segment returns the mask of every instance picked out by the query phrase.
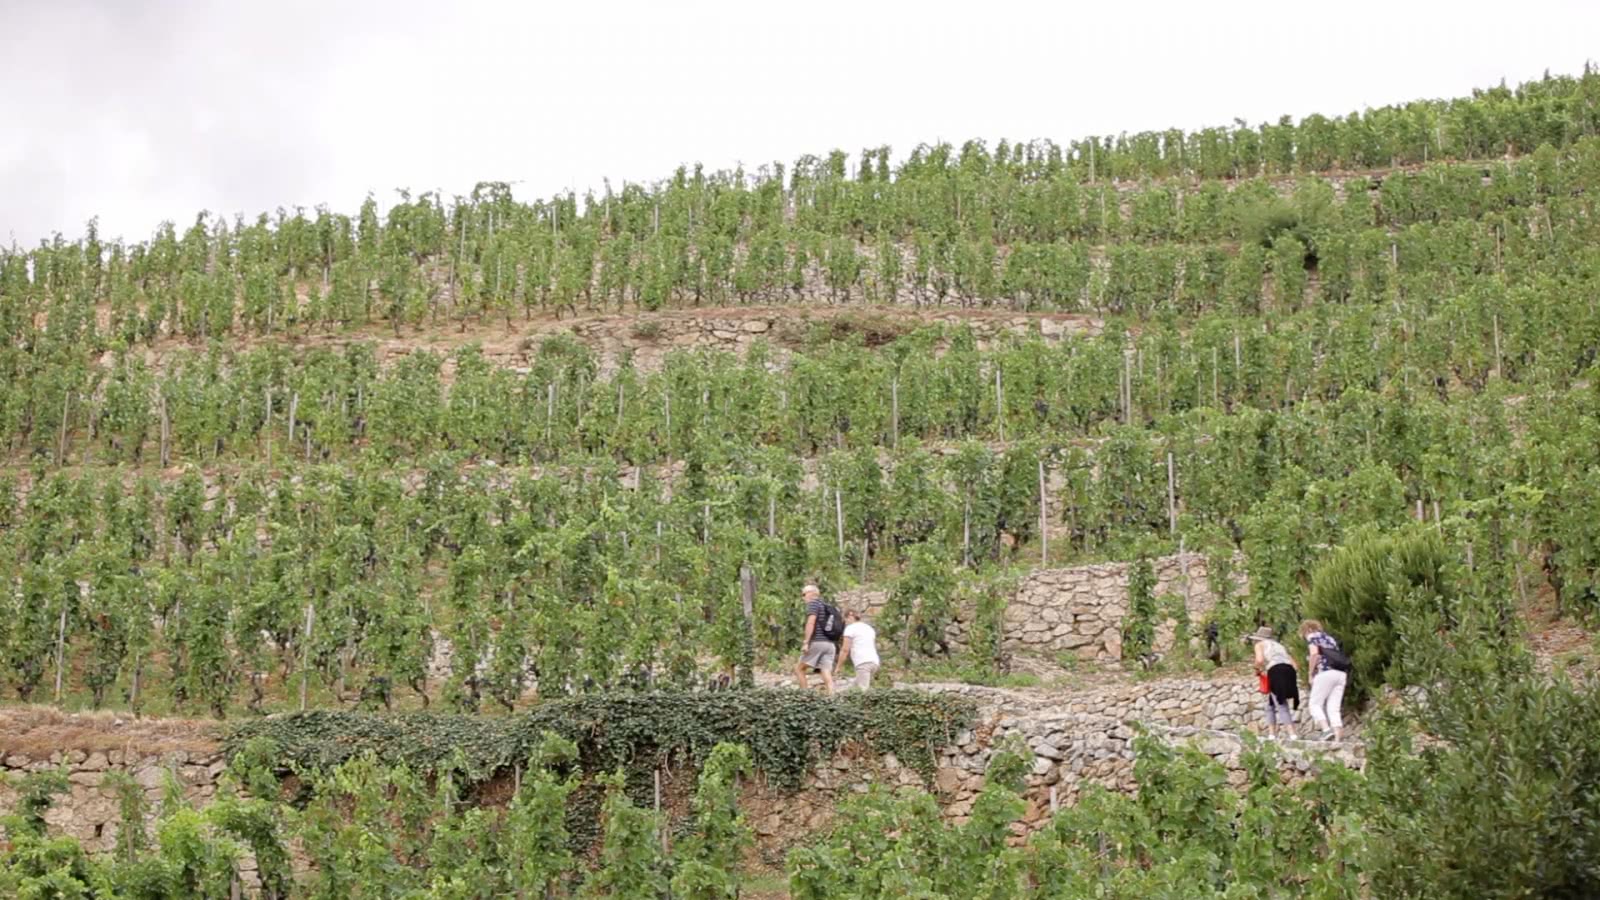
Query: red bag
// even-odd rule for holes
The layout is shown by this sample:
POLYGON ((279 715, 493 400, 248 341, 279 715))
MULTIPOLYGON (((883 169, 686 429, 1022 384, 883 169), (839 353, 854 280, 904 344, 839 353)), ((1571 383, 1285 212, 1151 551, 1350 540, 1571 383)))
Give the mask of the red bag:
POLYGON ((1262 672, 1258 673, 1259 685, 1259 692, 1265 694, 1270 693, 1269 679, 1266 673, 1262 672))

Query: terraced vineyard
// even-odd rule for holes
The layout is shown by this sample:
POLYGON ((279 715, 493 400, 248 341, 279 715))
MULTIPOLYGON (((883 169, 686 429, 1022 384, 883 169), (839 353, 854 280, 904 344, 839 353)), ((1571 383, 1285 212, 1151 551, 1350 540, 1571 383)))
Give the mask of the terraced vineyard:
MULTIPOLYGON (((1090 658, 1019 644, 1007 605, 1030 570, 1112 561, 1132 563, 1109 679, 1151 667, 1182 673, 1238 662, 1243 634, 1318 614, 1354 641, 1360 693, 1448 687, 1421 720, 1457 754, 1419 763, 1375 711, 1369 772, 1287 788, 1255 771, 1262 793, 1236 807, 1199 764, 1153 750, 1141 799, 1085 799, 1025 851, 1006 847, 1030 755, 995 752, 990 784, 960 831, 939 832, 937 810, 873 795, 830 843, 789 858, 793 896, 978 896, 943 856, 983 869, 983 896, 1075 896, 1098 885, 1120 896, 1189 895, 1452 896, 1457 887, 1579 897, 1599 879, 1594 818, 1559 840, 1540 830, 1596 801, 1561 789, 1597 775, 1591 690, 1533 675, 1520 641, 1530 611, 1582 624, 1600 611, 1600 207, 1600 75, 1588 72, 1460 98, 1270 124, 1050 142, 921 146, 892 166, 887 147, 732 172, 681 169, 657 183, 525 202, 491 182, 462 198, 404 195, 382 215, 371 197, 351 216, 320 208, 164 227, 143 243, 103 243, 96 233, 0 252, 0 584, 0 672, 19 702, 239 719, 306 709, 429 710, 553 723, 550 710, 693 693, 726 674, 743 686, 793 665, 802 582, 871 604, 898 681, 944 677, 1069 691, 1090 658), (1157 591, 1148 561, 1172 556, 1210 572, 1205 612, 1157 591), (1315 849, 1286 861, 1276 838, 1247 853, 1205 822, 1270 818, 1315 849), (1486 811, 1465 787, 1418 800, 1432 782, 1503 762, 1513 797, 1486 811), (886 823, 949 841, 849 857, 886 823), (1573 755, 1552 775, 1519 768, 1554 745, 1573 755), (1506 854, 1538 856, 1527 871, 1475 869, 1506 854), (1494 747, 1491 733, 1544 729, 1519 748, 1494 747), (1479 815, 1447 845, 1434 826, 1479 815), (1105 821, 1141 821, 1112 840, 1105 821)), ((528 759, 597 761, 579 733, 540 743, 532 733, 507 736, 454 786, 515 770, 517 797, 497 838, 386 836, 405 873, 324 852, 310 881, 328 897, 367 877, 441 897, 556 890, 583 868, 568 856, 510 882, 505 859, 527 858, 586 787, 528 759), (452 888, 430 878, 463 865, 471 846, 495 846, 494 876, 452 888)), ((735 896, 740 848, 730 792, 751 761, 693 731, 690 758, 716 762, 701 779, 689 856, 654 855, 647 766, 613 785, 592 896, 735 896)), ((300 841, 340 843, 337 809, 403 794, 420 817, 430 805, 411 774, 362 769, 293 821, 300 841)), ((901 698, 909 723, 873 749, 938 746, 965 713, 901 698)), ((473 744, 496 720, 465 718, 440 740, 473 744)), ((261 865, 255 888, 288 891, 288 875, 261 865)), ((272 774, 256 743, 239 769, 272 774)), ((753 763, 768 772, 782 754, 757 748, 753 763)), ((245 825, 185 824, 243 836, 245 825)), ((271 832, 275 805, 252 809, 271 832)))

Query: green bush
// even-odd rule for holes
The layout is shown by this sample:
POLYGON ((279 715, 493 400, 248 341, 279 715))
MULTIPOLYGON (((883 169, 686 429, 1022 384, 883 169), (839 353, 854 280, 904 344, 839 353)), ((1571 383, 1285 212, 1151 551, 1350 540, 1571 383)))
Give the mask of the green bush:
POLYGON ((1453 626, 1454 589, 1446 575, 1447 552, 1436 530, 1418 527, 1388 534, 1366 534, 1337 550, 1313 572, 1311 592, 1306 605, 1307 615, 1318 620, 1352 657, 1353 667, 1346 696, 1349 703, 1360 703, 1381 683, 1402 686, 1409 681, 1398 664, 1401 646, 1396 629, 1397 612, 1428 609, 1438 613, 1443 628, 1453 626))
POLYGON ((1373 897, 1528 897, 1571 898, 1600 896, 1600 746, 1600 704, 1594 678, 1582 683, 1537 672, 1531 653, 1503 633, 1499 605, 1493 598, 1463 598, 1455 629, 1441 634, 1440 615, 1430 611, 1402 615, 1399 627, 1407 652, 1406 667, 1416 687, 1403 715, 1385 715, 1368 731, 1366 828, 1371 838, 1366 865, 1373 897))

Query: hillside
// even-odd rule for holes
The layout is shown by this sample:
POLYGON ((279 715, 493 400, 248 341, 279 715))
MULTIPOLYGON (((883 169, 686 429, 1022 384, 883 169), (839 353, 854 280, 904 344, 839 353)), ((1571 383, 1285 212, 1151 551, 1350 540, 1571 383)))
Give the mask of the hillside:
MULTIPOLYGON (((1281 890, 1416 887, 1351 835, 1365 828, 1418 838, 1434 820, 1395 821, 1420 766, 1379 711, 1460 683, 1531 699, 1541 690, 1592 701, 1595 642, 1587 627, 1600 608, 1600 74, 1342 117, 1048 143, 920 147, 892 167, 887 148, 741 172, 680 171, 602 196, 516 200, 504 184, 484 184, 471 197, 405 196, 382 216, 371 198, 353 214, 206 215, 135 244, 76 237, 0 252, 0 667, 6 700, 60 711, 18 713, 0 759, 17 772, 47 770, 61 717, 94 710, 141 717, 111 768, 159 767, 162 717, 203 716, 190 797, 210 801, 225 761, 268 775, 278 791, 294 740, 362 743, 392 711, 457 716, 439 735, 486 755, 455 775, 498 808, 536 782, 546 810, 589 818, 587 852, 604 872, 627 867, 599 844, 600 778, 626 768, 603 817, 612 824, 663 800, 681 841, 708 738, 759 732, 756 705, 704 689, 727 681, 770 688, 796 722, 862 725, 889 735, 858 751, 904 789, 923 754, 942 806, 877 808, 879 823, 995 831, 974 845, 998 852, 1025 836, 1145 896, 1199 862, 1159 858, 1162 830, 1281 890), (1264 625, 1289 636, 1312 614, 1343 628, 1363 680, 1351 741, 1296 751, 1283 780, 1250 760, 1259 727, 1245 635, 1264 625), (1173 785, 1214 771, 1135 740, 1132 721, 1205 742, 1224 775, 1185 797, 1225 818, 1240 812, 1212 788, 1260 783, 1263 802, 1316 848, 1293 869, 1262 875, 1200 821, 1148 807, 1132 862, 1072 843, 1066 808, 1128 812, 1078 785, 1173 785), (802 585, 859 609, 878 627, 890 692, 845 712, 773 686, 790 685, 802 585), (516 725, 575 708, 593 724, 579 764, 524 765, 548 748, 516 725), (653 741, 633 703, 685 704, 717 719, 653 741), (220 745, 237 721, 274 731, 281 759, 220 745), (1336 826, 1317 785, 1348 786, 1353 799, 1336 826), (1381 774, 1317 775, 1324 752, 1381 774), (939 704, 979 696, 981 715, 939 704)), ((397 771, 362 775, 310 819, 297 819, 297 864, 332 876, 344 859, 307 850, 337 831, 338 804, 416 791, 397 771)), ((1538 722, 1566 699, 1511 704, 1468 726, 1465 695, 1438 700, 1409 731, 1467 749, 1487 733, 1484 721, 1538 722)), ((755 768, 783 763, 808 792, 866 790, 871 780, 829 775, 837 747, 755 749, 755 768)), ((832 808, 782 818, 783 792, 762 799, 760 868, 783 863, 776 846, 837 823, 832 808)), ((73 819, 94 851, 116 851, 100 769, 74 769, 73 803, 106 807, 73 819)), ((471 855, 398 830, 381 839, 415 872, 443 871, 471 855)), ((789 856, 793 896, 843 858, 789 856)), ((1578 896, 1598 879, 1582 867, 1527 876, 1578 896)), ((1583 744, 1594 715, 1533 740, 1583 744)), ((704 871, 733 871, 711 836, 704 871)), ((1587 749, 1560 776, 1580 780, 1595 763, 1587 749)))

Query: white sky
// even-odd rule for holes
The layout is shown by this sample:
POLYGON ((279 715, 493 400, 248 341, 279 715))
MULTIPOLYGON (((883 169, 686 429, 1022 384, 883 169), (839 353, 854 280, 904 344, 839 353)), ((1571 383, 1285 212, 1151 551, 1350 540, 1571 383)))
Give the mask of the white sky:
POLYGON ((1574 74, 1600 53, 1600 4, 1593 0, 1289 3, 966 2, 679 2, 432 0, 341 2, 334 0, 0 0, 0 241, 31 245, 56 230, 74 238, 98 214, 103 237, 145 238, 165 218, 184 226, 203 208, 229 215, 320 203, 352 213, 369 190, 385 205, 397 187, 465 194, 479 180, 512 180, 519 198, 665 177, 680 163, 704 162, 709 170, 792 160, 804 153, 890 144, 898 158, 921 141, 1077 136, 1348 111, 1558 73, 1574 74))

